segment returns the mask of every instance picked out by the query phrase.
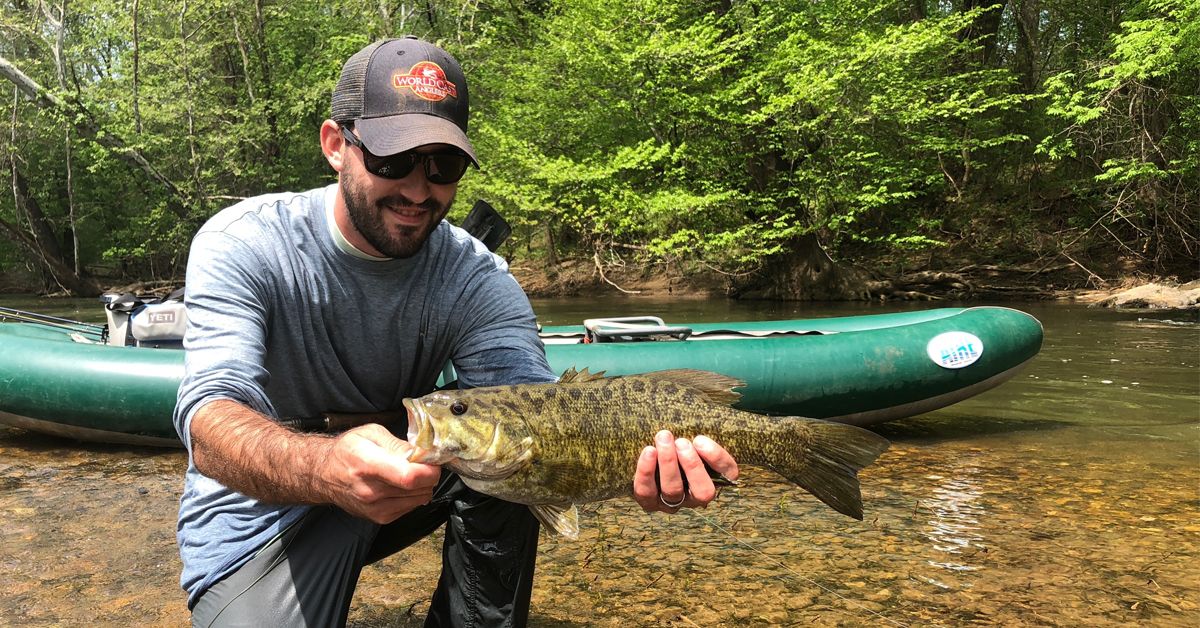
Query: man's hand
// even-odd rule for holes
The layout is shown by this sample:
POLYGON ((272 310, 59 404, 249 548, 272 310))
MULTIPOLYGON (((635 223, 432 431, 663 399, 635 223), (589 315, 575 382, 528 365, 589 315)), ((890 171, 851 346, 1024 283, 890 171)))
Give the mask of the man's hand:
POLYGON ((326 491, 334 503, 351 514, 381 524, 389 523, 431 500, 441 474, 440 467, 408 462, 406 455, 411 446, 378 424, 368 424, 344 433, 336 439, 327 459, 327 464, 322 476, 327 484, 326 491))
POLYGON ((732 481, 738 478, 738 469, 735 461, 727 451, 707 436, 697 436, 691 441, 684 439, 675 439, 670 431, 662 430, 655 436, 655 446, 646 446, 639 458, 634 480, 634 497, 645 511, 675 513, 681 508, 705 507, 716 497, 716 489, 704 466, 705 462, 714 470, 732 481), (687 490, 684 486, 683 477, 687 478, 687 490), (658 472, 658 482, 655 477, 656 468, 658 472))
POLYGON ((200 472, 233 490, 267 503, 280 504, 335 504, 353 515, 381 524, 388 523, 430 500, 442 473, 439 467, 408 462, 405 456, 410 446, 376 423, 362 426, 335 437, 294 432, 243 405, 226 399, 207 403, 196 412, 190 427, 193 462, 200 472))

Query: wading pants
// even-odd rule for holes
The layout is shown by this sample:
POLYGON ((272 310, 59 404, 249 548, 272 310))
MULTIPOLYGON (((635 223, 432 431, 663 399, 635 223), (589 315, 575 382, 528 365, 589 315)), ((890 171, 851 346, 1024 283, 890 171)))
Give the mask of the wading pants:
POLYGON ((539 527, 528 507, 499 500, 472 491, 455 475, 445 470, 431 502, 384 526, 353 517, 335 506, 316 507, 264 547, 252 560, 208 589, 193 608, 192 620, 194 628, 255 627, 284 627, 329 628, 343 626, 362 566, 389 556, 414 543, 446 524, 442 571, 424 626, 429 627, 519 628, 526 624, 531 594, 539 527))

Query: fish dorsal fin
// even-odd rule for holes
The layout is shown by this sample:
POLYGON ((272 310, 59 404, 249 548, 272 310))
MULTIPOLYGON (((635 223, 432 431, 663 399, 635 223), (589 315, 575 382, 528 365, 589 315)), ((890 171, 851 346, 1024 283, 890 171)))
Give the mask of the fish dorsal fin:
POLYGON ((589 373, 587 366, 581 371, 577 371, 574 366, 563 373, 558 383, 562 384, 569 383, 582 383, 601 379, 604 375, 604 371, 595 374, 589 373))
POLYGON ((741 394, 733 391, 733 388, 745 387, 746 381, 713 372, 693 369, 673 369, 628 376, 657 381, 669 381, 684 387, 692 389, 706 396, 711 402, 721 405, 731 405, 735 403, 741 398, 741 394))
POLYGON ((577 508, 572 504, 541 504, 528 506, 533 514, 543 525, 565 537, 572 539, 577 539, 579 530, 578 515, 577 508))

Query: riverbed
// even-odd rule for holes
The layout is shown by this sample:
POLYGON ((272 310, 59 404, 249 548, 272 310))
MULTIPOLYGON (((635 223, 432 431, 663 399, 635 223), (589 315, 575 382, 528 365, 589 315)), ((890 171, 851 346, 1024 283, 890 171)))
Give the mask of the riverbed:
MULTIPOLYGON (((763 469, 745 468, 741 487, 725 490, 707 510, 648 516, 626 499, 585 507, 578 541, 542 536, 530 624, 543 627, 606 626, 1195 626, 1200 623, 1200 338, 1196 324, 1069 305, 1032 303, 1014 305, 1040 318, 1046 329, 1043 351, 1028 369, 996 390, 937 412, 875 427, 894 445, 861 475, 866 516, 862 523, 842 516, 763 469)), ((181 451, 86 444, 0 427, 0 626, 183 626, 188 622, 173 523, 187 458, 181 451)), ((805 318, 890 312, 929 304, 809 304, 684 300, 535 300, 542 324, 574 324, 599 315, 655 314, 673 322, 805 318)), ((351 610, 349 626, 419 626, 440 570, 439 534, 365 570, 351 610)), ((94 302, 32 301, 3 297, 0 306, 33 309, 70 318, 102 319, 94 302)))

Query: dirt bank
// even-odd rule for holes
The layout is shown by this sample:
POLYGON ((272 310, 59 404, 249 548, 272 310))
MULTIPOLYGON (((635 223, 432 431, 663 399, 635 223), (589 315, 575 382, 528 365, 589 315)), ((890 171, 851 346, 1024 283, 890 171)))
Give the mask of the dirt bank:
MULTIPOLYGON (((1195 309, 1200 306, 1200 280, 1181 285, 1172 278, 1130 277, 1106 279, 1090 276, 1073 265, 1042 268, 974 264, 948 270, 901 273, 885 281, 903 288, 883 295, 871 295, 872 299, 960 300, 1003 301, 1055 300, 1093 304, 1098 307, 1176 309, 1195 309)), ((602 273, 593 260, 571 259, 549 268, 539 262, 515 261, 510 270, 531 298, 621 295, 687 298, 761 298, 760 293, 746 289, 751 277, 723 273, 709 268, 660 265, 639 266, 628 264, 623 267, 606 265, 602 273)), ((776 294, 771 300, 819 300, 800 298, 781 298, 776 294)))
MULTIPOLYGON (((1120 309, 1185 309, 1194 311, 1200 308, 1200 280, 1180 284, 1174 277, 1133 276, 1101 278, 1071 264, 1043 267, 1009 265, 969 264, 947 264, 944 269, 893 270, 889 273, 853 268, 874 289, 861 292, 857 299, 886 300, 1009 301, 1053 300, 1078 302, 1120 309)), ((518 259, 511 262, 511 272, 531 298, 630 296, 691 299, 737 299, 789 301, 845 300, 831 297, 828 292, 805 293, 802 286, 780 290, 777 273, 765 272, 738 274, 726 273, 699 262, 671 264, 597 263, 593 258, 566 258, 552 267, 539 260, 518 259)), ((163 296, 183 285, 182 278, 143 281, 116 278, 100 281, 106 292, 163 296)), ((24 274, 0 272, 0 294, 38 294, 38 290, 24 274)), ((46 296, 67 296, 61 293, 46 296)))

